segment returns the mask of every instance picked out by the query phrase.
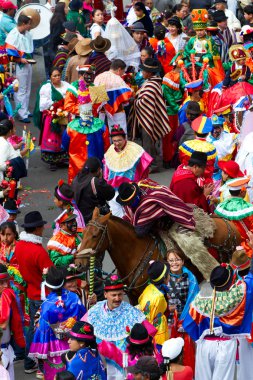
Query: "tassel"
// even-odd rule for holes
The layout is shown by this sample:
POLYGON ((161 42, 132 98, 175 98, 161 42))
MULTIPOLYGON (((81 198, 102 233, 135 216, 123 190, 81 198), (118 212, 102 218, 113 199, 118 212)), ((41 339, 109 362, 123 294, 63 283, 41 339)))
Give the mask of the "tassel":
POLYGON ((192 65, 192 80, 195 81, 196 79, 196 75, 195 60, 195 55, 192 53, 191 52, 190 58, 192 65))

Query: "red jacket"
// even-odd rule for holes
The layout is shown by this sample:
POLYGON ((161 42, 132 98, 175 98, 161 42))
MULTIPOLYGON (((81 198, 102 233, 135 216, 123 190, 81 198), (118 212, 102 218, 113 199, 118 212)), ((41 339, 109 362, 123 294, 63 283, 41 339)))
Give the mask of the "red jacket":
MULTIPOLYGON (((20 273, 27 284, 27 295, 29 299, 34 300, 41 300, 41 288, 43 269, 51 267, 53 263, 49 257, 48 252, 43 248, 42 244, 38 244, 31 242, 21 240, 16 243, 15 255, 17 259, 19 266, 20 273)), ((35 236, 30 234, 28 235, 35 236)))

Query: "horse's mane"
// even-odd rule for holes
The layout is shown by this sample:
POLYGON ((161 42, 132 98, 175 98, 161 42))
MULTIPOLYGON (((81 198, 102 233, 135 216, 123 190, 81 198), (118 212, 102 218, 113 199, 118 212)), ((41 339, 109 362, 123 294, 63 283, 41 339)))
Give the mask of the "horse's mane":
POLYGON ((134 227, 127 221, 123 220, 123 219, 113 215, 111 215, 110 218, 110 220, 114 221, 118 223, 132 231, 134 230, 134 227))

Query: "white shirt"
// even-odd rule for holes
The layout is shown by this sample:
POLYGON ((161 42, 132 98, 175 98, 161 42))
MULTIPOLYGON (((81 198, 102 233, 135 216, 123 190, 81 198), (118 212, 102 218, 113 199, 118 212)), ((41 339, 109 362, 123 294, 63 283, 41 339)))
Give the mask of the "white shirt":
POLYGON ((231 10, 227 9, 224 10, 226 17, 228 17, 227 22, 227 24, 229 28, 234 30, 239 29, 241 29, 241 25, 240 21, 239 21, 231 10))
POLYGON ((20 156, 20 152, 19 150, 15 150, 11 144, 3 137, 1 135, 0 140, 0 181, 4 180, 3 179, 3 173, 6 168, 6 161, 7 161, 20 156))
MULTIPOLYGON (((47 83, 41 87, 40 92, 40 102, 39 107, 40 105, 40 111, 42 112, 45 110, 49 109, 52 105, 53 104, 51 92, 51 83, 49 82, 47 83)), ((64 81, 61 81, 61 87, 57 87, 56 90, 61 93, 64 99, 66 92, 69 86, 69 83, 64 81)))
POLYGON ((101 26, 96 23, 93 23, 90 29, 91 38, 93 41, 96 37, 95 34, 100 33, 100 34, 104 39, 105 37, 105 32, 101 26))

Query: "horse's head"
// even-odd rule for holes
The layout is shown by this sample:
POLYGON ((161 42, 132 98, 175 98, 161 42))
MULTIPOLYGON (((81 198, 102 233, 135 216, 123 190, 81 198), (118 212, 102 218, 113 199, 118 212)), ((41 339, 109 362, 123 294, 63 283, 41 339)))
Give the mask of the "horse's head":
POLYGON ((111 214, 109 213, 106 215, 101 216, 99 213, 99 209, 95 208, 93 213, 92 220, 87 224, 83 234, 83 239, 79 251, 86 249, 91 249, 97 252, 95 254, 100 254, 104 252, 109 246, 109 241, 107 231, 107 222, 111 214))

